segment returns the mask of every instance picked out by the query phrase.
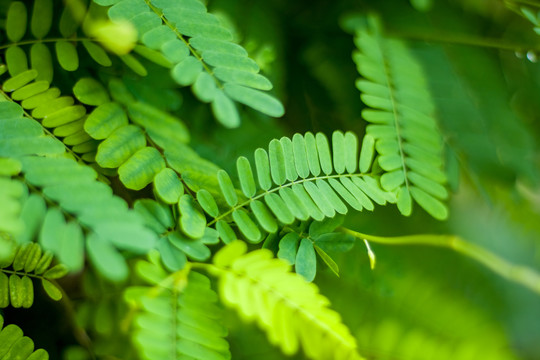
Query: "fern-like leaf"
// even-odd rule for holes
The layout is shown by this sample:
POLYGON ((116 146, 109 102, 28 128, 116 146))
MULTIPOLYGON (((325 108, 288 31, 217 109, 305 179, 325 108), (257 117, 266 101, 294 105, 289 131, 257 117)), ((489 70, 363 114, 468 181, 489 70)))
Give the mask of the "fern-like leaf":
POLYGON ((17 236, 22 230, 24 226, 20 218, 21 204, 26 193, 27 189, 21 181, 11 177, 19 175, 23 165, 16 159, 0 157, 0 203, 3 204, 0 210, 0 234, 7 238, 17 236))
POLYGON ((23 336, 23 331, 18 326, 11 324, 4 327, 4 319, 0 314, 0 356, 6 360, 48 360, 50 355, 43 349, 34 350, 34 343, 29 337, 23 336))
MULTIPOLYGON (((10 95, 12 100, 18 102, 27 113, 27 115, 37 122, 34 126, 41 124, 46 132, 59 139, 72 151, 83 159, 90 162, 94 160, 97 144, 83 129, 86 108, 80 104, 75 104, 75 100, 69 96, 62 96, 58 88, 50 87, 47 81, 43 80, 37 81, 39 74, 34 68, 20 73, 6 80, 2 85, 2 89, 6 96, 10 95)), ((48 141, 53 141, 52 137, 47 137, 48 141)), ((47 155, 42 152, 37 155, 47 155)))
POLYGON ((50 267, 53 257, 52 252, 48 251, 44 252, 38 244, 34 243, 28 243, 24 245, 17 245, 13 240, 9 242, 9 250, 4 254, 0 260, 0 308, 4 308, 10 305, 16 308, 22 307, 29 308, 34 303, 34 286, 31 278, 40 280, 46 293, 54 300, 60 300, 62 297, 62 292, 52 280, 54 280, 64 276, 69 271, 65 265, 61 264, 50 267))
POLYGON ((295 266, 295 272, 301 275, 308 281, 313 281, 317 271, 316 253, 320 258, 338 277, 339 275, 339 268, 337 264, 327 252, 342 252, 350 250, 353 246, 355 240, 353 236, 338 232, 333 231, 344 222, 344 216, 334 216, 336 217, 326 219, 321 222, 314 221, 309 224, 309 228, 307 227, 308 223, 303 222, 296 226, 289 226, 279 241, 277 252, 277 257, 284 260, 295 266))
POLYGON ((34 194, 26 198, 21 211, 21 216, 26 225, 32 224, 19 236, 21 242, 32 240, 39 233, 40 243, 56 255, 74 271, 82 268, 84 260, 84 235, 87 234, 86 245, 90 257, 101 272, 111 279, 119 280, 127 277, 127 268, 125 261, 116 248, 123 249, 138 253, 147 251, 154 246, 155 234, 146 228, 141 217, 127 208, 125 201, 113 196, 110 188, 96 180, 97 175, 94 170, 71 159, 60 157, 64 150, 63 145, 57 140, 43 133, 43 129, 39 123, 23 116, 23 111, 16 103, 0 102, 1 115, 0 120, 0 156, 16 159, 20 162, 26 183, 32 186, 40 195, 34 194), (65 213, 76 217, 77 221, 66 222, 65 213), (43 197, 59 207, 45 205, 43 197), (30 155, 42 155, 53 154, 59 156, 55 158, 30 155))
POLYGON ((219 279, 219 294, 225 304, 236 308, 245 319, 254 320, 266 332, 271 343, 280 347, 285 354, 295 354, 301 347, 310 359, 361 359, 356 350, 356 341, 342 322, 339 315, 328 307, 329 301, 319 293, 315 285, 307 282, 300 276, 290 272, 290 267, 286 262, 272 257, 272 253, 267 249, 258 250, 245 254, 247 247, 244 242, 235 241, 218 252, 214 258, 215 266, 210 269, 219 279))
POLYGON ((33 2, 33 7, 30 12, 25 3, 18 1, 13 1, 8 10, 6 22, 6 29, 9 41, 1 48, 6 48, 6 62, 10 75, 14 76, 31 68, 39 72, 38 81, 52 82, 54 75, 53 54, 47 43, 53 41, 55 57, 62 69, 68 71, 78 70, 80 57, 78 49, 84 48, 90 57, 101 66, 111 66, 112 62, 109 56, 102 46, 108 47, 111 52, 118 53, 123 51, 113 44, 122 44, 122 48, 132 49, 134 40, 130 40, 129 31, 119 25, 95 19, 96 11, 92 5, 88 8, 80 6, 75 10, 71 4, 64 7, 57 26, 62 38, 47 38, 52 29, 52 20, 54 5, 54 0, 41 0, 33 2), (82 46, 77 46, 77 41, 75 36, 82 24, 83 30, 91 37, 85 36, 86 40, 82 41, 82 46))
POLYGON ((268 79, 260 74, 258 65, 248 57, 247 52, 243 47, 233 42, 231 32, 212 14, 208 13, 205 5, 200 1, 140 0, 122 0, 114 4, 108 11, 109 18, 114 21, 129 20, 139 32, 140 40, 147 48, 161 52, 172 66, 171 76, 181 86, 192 86, 193 93, 203 102, 210 103, 216 119, 226 127, 236 127, 240 125, 240 119, 234 101, 241 103, 270 116, 279 117, 284 113, 283 106, 278 100, 264 92, 271 89, 272 85, 268 79))
POLYGON ((305 221, 312 218, 318 221, 347 213, 349 206, 358 211, 375 209, 373 202, 382 205, 396 200, 393 193, 381 190, 377 176, 366 172, 371 164, 373 151, 364 148, 358 155, 358 139, 353 133, 336 131, 332 137, 332 151, 327 136, 321 133, 301 135, 295 134, 292 140, 285 137, 270 142, 268 152, 262 148, 255 151, 255 169, 245 157, 239 158, 237 164, 238 176, 242 192, 236 190, 229 175, 223 170, 218 171, 218 182, 222 195, 216 200, 205 190, 200 190, 197 196, 200 205, 208 215, 214 218, 208 225, 214 225, 223 240, 235 239, 234 232, 229 224, 231 219, 246 239, 251 242, 262 241, 264 232, 273 233, 277 231, 279 224, 291 225, 295 220, 305 221), (225 210, 220 213, 220 207, 225 210))
POLYGON ((358 49, 353 56, 360 74, 364 77, 358 80, 356 85, 361 92, 362 101, 370 108, 363 111, 362 115, 369 123, 366 132, 374 138, 380 167, 387 172, 381 176, 381 186, 388 191, 397 190, 397 205, 403 215, 411 215, 413 199, 432 216, 440 220, 446 219, 449 211, 443 202, 449 195, 444 186, 446 176, 443 170, 442 151, 442 140, 434 114, 435 109, 425 77, 419 63, 409 52, 406 45, 403 41, 384 37, 375 18, 367 17, 367 25, 356 26, 355 35, 355 43, 358 49))
POLYGON ((150 286, 128 288, 125 296, 129 303, 140 310, 135 317, 133 324, 135 328, 132 337, 134 343, 139 349, 142 358, 150 360, 175 359, 187 357, 200 360, 215 359, 230 359, 229 345, 224 338, 227 334, 227 330, 222 323, 222 311, 217 305, 217 296, 211 288, 209 279, 202 274, 192 271, 188 273, 184 270, 170 275, 158 264, 159 259, 154 257, 153 262, 139 261, 136 266, 138 273, 146 279, 150 286))

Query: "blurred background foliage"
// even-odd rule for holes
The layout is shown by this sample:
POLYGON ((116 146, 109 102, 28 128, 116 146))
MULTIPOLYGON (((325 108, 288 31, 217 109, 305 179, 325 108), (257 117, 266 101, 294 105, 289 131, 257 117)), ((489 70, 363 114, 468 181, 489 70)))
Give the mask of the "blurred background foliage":
MULTIPOLYGON (((207 0, 209 9, 233 27, 235 37, 248 51, 274 85, 274 94, 284 102, 286 113, 281 119, 272 119, 246 108, 242 109, 242 126, 236 129, 226 129, 216 124, 208 107, 196 100, 188 89, 175 90, 166 70, 144 61, 156 76, 142 80, 134 75, 130 85, 144 98, 180 115, 190 129, 193 148, 201 155, 233 174, 237 156, 250 156, 257 147, 265 147, 271 139, 309 131, 330 134, 335 129, 355 131, 361 138, 367 123, 360 117, 363 107, 354 82, 359 76, 351 56, 355 47, 347 26, 352 15, 374 13, 380 17, 386 36, 403 39, 423 66, 437 109, 437 116, 445 142, 449 185, 452 190, 449 220, 442 222, 435 220, 417 207, 411 217, 402 217, 394 207, 377 207, 373 213, 348 213, 346 227, 368 234, 390 236, 425 233, 456 234, 495 253, 510 262, 540 270, 540 164, 538 140, 540 135, 540 66, 536 60, 540 53, 540 36, 534 30, 535 24, 521 12, 521 5, 538 12, 540 2, 532 0, 385 0, 287 1, 207 0)), ((322 262, 315 280, 359 341, 359 351, 368 359, 516 359, 540 359, 540 297, 529 290, 499 277, 477 263, 449 250, 419 246, 391 246, 371 244, 378 260, 375 269, 371 270, 364 245, 359 242, 350 252, 332 254, 341 269, 339 279, 322 262)), ((51 309, 51 303, 38 303, 30 311, 8 310, 5 318, 28 318, 28 326, 18 322, 39 347, 48 348, 53 359, 60 358, 59 351, 77 340, 67 336, 69 322, 51 309), (44 317, 36 323, 54 323, 58 334, 36 324, 35 317, 44 317)), ((114 312, 126 311, 113 302, 115 292, 104 285, 89 286, 66 282, 64 286, 76 304, 88 286, 97 304, 102 292, 111 305, 95 310, 88 301, 79 321, 92 329, 91 322, 100 325, 92 331, 106 338, 108 333, 121 333, 121 324, 111 324, 114 312), (103 320, 97 321, 87 314, 96 314, 103 320)), ((232 333, 229 337, 233 359, 283 359, 281 352, 270 345, 259 330, 228 313, 232 333)), ((67 89, 86 72, 92 76, 111 76, 105 67, 98 73, 91 67, 82 66, 77 75, 59 75, 57 86, 67 89)), ((2 12, 8 1, 0 1, 2 12)))

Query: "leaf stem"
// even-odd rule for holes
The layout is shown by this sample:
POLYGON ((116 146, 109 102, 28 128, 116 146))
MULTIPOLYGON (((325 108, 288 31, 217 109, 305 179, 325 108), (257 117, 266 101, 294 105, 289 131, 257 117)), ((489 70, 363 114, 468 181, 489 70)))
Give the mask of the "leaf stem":
POLYGON ((388 30, 386 32, 388 36, 408 40, 421 41, 435 43, 443 43, 455 45, 464 45, 491 48, 510 51, 523 51, 525 50, 540 51, 540 47, 538 45, 528 44, 519 44, 506 42, 502 42, 501 39, 489 38, 473 37, 469 35, 461 37, 454 34, 450 35, 441 33, 409 33, 398 31, 400 32, 388 30))
POLYGON ((486 249, 465 240, 455 235, 447 235, 425 234, 394 237, 384 237, 365 234, 349 229, 341 227, 340 230, 345 233, 352 235, 359 239, 387 245, 423 245, 448 248, 464 255, 478 262, 497 274, 508 280, 522 285, 540 295, 540 274, 533 269, 525 266, 513 264, 486 249))

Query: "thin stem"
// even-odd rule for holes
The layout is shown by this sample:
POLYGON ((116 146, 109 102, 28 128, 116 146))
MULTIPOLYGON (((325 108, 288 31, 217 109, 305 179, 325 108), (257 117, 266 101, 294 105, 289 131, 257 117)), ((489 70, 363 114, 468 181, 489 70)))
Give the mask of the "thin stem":
POLYGON ((331 178, 337 179, 345 177, 362 177, 370 174, 360 173, 354 173, 352 174, 344 173, 342 174, 327 175, 308 177, 310 178, 302 178, 298 180, 292 181, 263 192, 253 197, 249 198, 245 201, 241 203, 230 208, 229 210, 218 216, 207 224, 210 226, 222 219, 233 213, 237 209, 242 208, 248 205, 254 201, 262 198, 268 194, 273 193, 278 191, 282 188, 291 187, 297 184, 302 184, 307 182, 311 182, 315 181, 319 179, 324 180, 333 179, 331 178))
POLYGON ((86 349, 92 360, 96 360, 96 356, 93 347, 92 341, 90 337, 87 333, 84 328, 80 327, 77 323, 75 312, 73 305, 67 294, 63 288, 59 286, 57 282, 53 280, 48 281, 52 281, 61 292, 62 293, 62 297, 60 301, 64 309, 69 323, 73 330, 73 334, 75 338, 80 345, 86 349))
POLYGON ((514 51, 521 51, 525 50, 540 51, 540 46, 531 44, 520 44, 503 42, 499 39, 491 38, 476 38, 469 35, 461 37, 454 34, 448 35, 449 34, 419 33, 414 33, 394 32, 389 30, 387 32, 388 36, 410 40, 438 43, 443 43, 459 45, 465 45, 483 47, 493 48, 501 50, 514 51))
POLYGON ((26 40, 18 42, 11 43, 4 45, 0 46, 0 50, 6 49, 13 46, 17 46, 32 45, 38 43, 50 43, 63 42, 61 41, 68 42, 78 42, 89 41, 97 43, 105 43, 105 41, 100 40, 91 38, 83 37, 76 38, 58 38, 36 39, 26 40))
POLYGON ((349 229, 341 227, 340 230, 345 233, 352 235, 359 239, 364 239, 372 242, 389 245, 424 245, 448 248, 460 253, 480 263, 497 274, 509 280, 521 284, 540 295, 540 274, 533 269, 525 266, 513 264, 493 253, 475 244, 470 243, 459 237, 454 235, 443 235, 427 234, 393 237, 383 237, 365 234, 349 229))

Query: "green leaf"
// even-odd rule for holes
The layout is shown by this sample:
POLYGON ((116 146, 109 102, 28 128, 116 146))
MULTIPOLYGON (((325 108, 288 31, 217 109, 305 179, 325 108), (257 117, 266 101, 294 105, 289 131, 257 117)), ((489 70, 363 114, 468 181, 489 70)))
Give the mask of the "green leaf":
POLYGON ((421 175, 413 171, 409 171, 407 174, 407 177, 411 183, 422 189, 427 193, 431 195, 440 199, 445 199, 448 197, 448 193, 446 189, 439 183, 421 175))
POLYGON ((348 251, 352 249, 354 245, 355 239, 352 235, 337 232, 335 233, 330 233, 322 234, 315 238, 314 244, 322 249, 326 252, 330 252, 334 251, 339 252, 344 252, 348 251))
POLYGON ((211 104, 213 113, 218 122, 224 126, 228 128, 237 128, 240 124, 240 119, 237 108, 232 100, 221 90, 217 89, 215 94, 214 99, 211 104))
POLYGON ((295 232, 289 232, 280 240, 279 245, 279 250, 276 256, 281 259, 286 260, 289 264, 294 265, 296 261, 298 246, 300 238, 295 232))
POLYGON ((41 39, 47 35, 50 30, 52 22, 53 16, 53 4, 52 0, 42 0, 34 2, 33 7, 30 27, 32 35, 37 39, 41 39))
POLYGON ((111 281, 119 282, 126 279, 129 271, 126 263, 122 255, 108 242, 102 239, 92 232, 91 234, 87 236, 86 243, 86 247, 89 258, 98 271, 100 273, 111 281))
POLYGON ((288 181, 295 181, 298 177, 298 172, 297 174, 294 161, 294 157, 292 141, 287 137, 283 136, 279 141, 283 150, 283 154, 285 162, 285 172, 288 181))
POLYGON ((0 308, 4 308, 8 307, 10 303, 9 284, 9 279, 7 275, 3 272, 0 272, 0 308))
POLYGON ((279 221, 285 224, 291 224, 294 222, 295 218, 283 200, 277 194, 273 193, 267 193, 264 197, 266 203, 270 209, 274 214, 279 221))
POLYGON ((284 188, 279 189, 279 194, 282 199, 294 217, 300 220, 305 221, 309 219, 309 210, 298 197, 294 192, 294 191, 287 187, 282 187, 284 188))
POLYGON ((272 215, 270 211, 265 205, 265 204, 258 200, 253 200, 250 204, 251 209, 256 219, 260 223, 264 230, 270 233, 275 233, 278 229, 278 225, 275 219, 272 215))
POLYGON ((299 204, 308 212, 310 217, 314 219, 319 221, 323 219, 324 215, 303 186, 299 184, 294 184, 292 187, 293 192, 299 200, 299 204))
POLYGON ((36 81, 40 81, 42 80, 51 83, 53 78, 53 70, 52 57, 51 53, 49 49, 45 44, 41 43, 36 43, 31 46, 30 50, 30 54, 31 68, 37 70, 38 74, 36 81))
POLYGON ((320 179, 316 179, 316 184, 319 189, 323 195, 336 211, 340 214, 345 214, 349 211, 346 206, 343 202, 337 195, 334 190, 330 187, 326 181, 320 179))
POLYGON ((335 275, 339 277, 339 268, 335 261, 325 252, 319 246, 315 245, 314 244, 314 249, 315 249, 317 253, 325 263, 331 270, 335 275))
POLYGON ((189 257, 194 260, 198 261, 202 261, 206 260, 210 257, 211 253, 208 247, 202 243, 199 239, 190 239, 183 236, 177 232, 173 232, 168 235, 169 241, 176 247, 181 250, 189 257))
POLYGON ((58 279, 65 276, 68 272, 69 271, 67 267, 63 264, 58 264, 51 268, 46 271, 43 275, 44 278, 49 279, 51 280, 58 279))
POLYGON ((73 13, 72 8, 68 7, 64 7, 64 8, 60 17, 59 25, 59 29, 61 34, 63 38, 68 38, 72 36, 77 30, 80 25, 81 20, 77 15, 73 13))
MULTIPOLYGON (((161 50, 163 54, 170 62, 175 63, 180 63, 189 56, 190 52, 189 48, 187 47, 185 43, 180 40, 175 38, 175 39, 166 42, 161 45, 161 50)), ((158 18, 158 20, 161 24, 161 19, 158 18)))
POLYGON ((24 265, 24 271, 25 273, 29 273, 34 271, 41 257, 41 247, 37 244, 35 243, 31 243, 29 247, 28 255, 26 261, 24 265))
POLYGON ((370 135, 365 135, 362 142, 362 146, 360 156, 359 167, 360 173, 364 173, 368 172, 371 166, 373 160, 374 154, 374 149, 375 139, 370 135))
POLYGON ((344 136, 345 160, 346 171, 351 174, 355 172, 358 164, 357 160, 358 154, 358 138, 354 133, 350 132, 346 132, 344 136))
POLYGON ((310 170, 306 152, 306 146, 305 141, 303 136, 299 134, 294 134, 292 141, 293 146, 293 150, 295 165, 298 175, 302 178, 307 178, 310 174, 310 170))
POLYGON ((419 188, 415 186, 411 186, 410 191, 412 198, 427 212, 435 218, 442 221, 448 219, 448 210, 446 206, 440 201, 424 191, 419 188))
POLYGON ((128 118, 121 106, 114 102, 108 102, 100 105, 90 113, 84 124, 84 130, 95 139, 101 140, 102 139, 107 139, 116 129, 121 128, 128 124, 128 118))
POLYGON ((185 86, 193 85, 199 76, 203 69, 201 62, 194 57, 190 56, 175 65, 171 71, 171 75, 174 80, 180 85, 185 86))
POLYGON ((335 131, 332 135, 332 145, 333 163, 336 173, 341 174, 345 172, 345 168, 346 166, 345 161, 346 161, 345 157, 347 152, 352 151, 345 148, 345 138, 343 133, 339 131, 335 131))
POLYGON ((61 237, 61 241, 59 245, 58 258, 60 262, 68 267, 70 271, 78 271, 82 269, 84 265, 84 236, 80 225, 76 222, 69 222, 65 227, 61 237))
POLYGON ((205 72, 200 72, 192 88, 193 92, 198 99, 204 102, 208 103, 213 101, 215 97, 216 91, 216 82, 212 76, 205 72))
POLYGON ((231 180, 227 172, 223 170, 218 170, 217 176, 218 182, 222 193, 226 201, 229 206, 234 207, 238 203, 238 199, 237 195, 231 180))
MULTIPOLYGON (((197 37, 192 37, 189 41, 191 46, 198 50, 203 51, 215 51, 215 52, 231 54, 239 56, 247 56, 248 54, 246 50, 241 46, 237 44, 227 41, 200 36, 195 36, 197 37)), ((206 12, 206 8, 205 10, 202 12, 206 12)))
POLYGON ((87 40, 83 40, 82 43, 84 47, 92 59, 101 66, 108 67, 112 65, 112 61, 104 49, 95 43, 87 40))
POLYGON ((12 1, 7 11, 7 16, 5 26, 8 38, 10 42, 17 42, 21 40, 26 33, 27 19, 27 11, 26 7, 23 2, 17 1, 12 1))
POLYGON ((234 231, 230 226, 228 223, 223 220, 219 220, 216 225, 216 229, 218 232, 220 237, 224 243, 228 244, 234 242, 237 238, 237 237, 234 231))
POLYGON ((271 174, 272 179, 275 184, 280 185, 284 184, 287 179, 286 177, 285 158, 282 145, 278 140, 274 139, 269 143, 269 155, 271 174))
POLYGON ((257 172, 257 176, 260 187, 264 190, 270 189, 272 185, 269 162, 267 152, 261 148, 256 149, 254 154, 255 156, 255 163, 257 172))
POLYGON ((309 237, 316 238, 320 236, 325 234, 330 233, 343 224, 344 220, 344 217, 339 215, 332 218, 328 218, 321 221, 315 221, 310 224, 309 229, 309 237))
POLYGON ((147 47, 139 45, 136 45, 133 50, 135 52, 141 56, 156 64, 166 68, 171 68, 173 64, 161 53, 159 51, 153 50, 147 47))
POLYGON ((74 99, 69 96, 62 96, 43 103, 36 108, 32 111, 32 117, 36 118, 41 119, 54 114, 71 106, 74 104, 74 99))
POLYGON ((138 150, 142 148, 146 145, 146 140, 140 128, 131 125, 127 125, 117 129, 104 141, 99 145, 96 157, 96 162, 101 166, 107 168, 114 168, 120 166, 125 162, 138 150))
POLYGON ((13 100, 20 101, 31 97, 41 93, 45 91, 49 88, 49 83, 46 81, 38 81, 29 84, 13 92, 11 96, 13 100))
POLYGON ((142 37, 142 41, 148 48, 153 49, 160 49, 162 45, 173 40, 177 38, 175 34, 169 27, 165 25, 161 25, 154 28, 146 32, 142 37))
POLYGON ((358 211, 362 211, 363 207, 360 201, 346 188, 337 180, 333 178, 329 178, 328 182, 335 191, 352 207, 356 210, 358 211))
POLYGON ((206 245, 207 244, 218 244, 219 242, 219 235, 218 231, 209 227, 206 227, 205 230, 203 237, 201 238, 201 242, 206 245))
POLYGON ((46 127, 52 128, 67 124, 73 121, 81 119, 86 113, 86 108, 81 105, 71 106, 65 107, 53 113, 48 114, 44 117, 42 121, 42 125, 46 127))
POLYGON ((65 220, 63 215, 61 211, 57 208, 52 208, 47 211, 44 219, 39 236, 39 240, 44 249, 50 250, 57 253, 59 246, 58 234, 64 233, 63 232, 65 224, 65 220))
POLYGON ((311 132, 307 132, 304 136, 305 141, 306 153, 309 167, 311 174, 315 176, 319 176, 321 170, 319 161, 319 157, 317 147, 317 143, 314 136, 311 132))
POLYGON ((218 216, 219 214, 219 210, 214 198, 208 191, 204 189, 200 189, 197 193, 196 196, 197 200, 204 211, 214 218, 218 216))
POLYGON ((154 177, 165 167, 165 162, 158 150, 152 147, 143 147, 132 155, 127 161, 118 168, 119 177, 122 182, 127 188, 135 190, 140 190, 153 181, 154 177))
POLYGON ((20 105, 25 109, 34 109, 43 104, 54 99, 58 98, 60 94, 60 90, 57 88, 50 88, 43 93, 30 97, 32 98, 25 99, 20 105))
POLYGON ((55 284, 48 280, 44 278, 41 280, 43 288, 49 297, 55 301, 57 301, 61 300, 62 296, 62 292, 61 291, 55 284))
POLYGON ((154 141, 160 146, 166 149, 166 144, 171 142, 176 143, 187 143, 190 139, 189 131, 185 125, 180 119, 149 104, 141 102, 133 102, 128 105, 128 111, 130 119, 135 123, 143 127, 154 141))
POLYGON ((248 159, 244 157, 239 157, 237 160, 236 165, 242 191, 248 197, 253 197, 256 192, 256 187, 254 178, 250 163, 248 159))
POLYGON ((78 56, 77 51, 74 45, 68 41, 59 41, 55 43, 56 55, 59 63, 62 68, 67 71, 74 71, 78 69, 79 65, 79 60, 78 56))
POLYGON ((22 168, 21 162, 15 159, 7 158, 0 158, 0 176, 13 176, 19 174, 22 168))
POLYGON ((198 239, 202 237, 204 233, 206 225, 206 219, 202 211, 191 195, 185 194, 180 197, 178 204, 178 209, 180 213, 180 225, 183 232, 191 238, 198 239))
POLYGON ((21 283, 21 278, 15 274, 11 274, 9 277, 9 294, 11 306, 15 308, 19 308, 22 307, 23 299, 24 295, 21 283))
POLYGON ((134 210, 138 213, 144 218, 145 224, 157 234, 161 234, 165 232, 174 226, 174 221, 170 210, 168 207, 150 199, 138 199, 134 205, 134 210))
POLYGON ((316 137, 316 142, 318 154, 321 166, 322 171, 327 175, 331 174, 333 171, 332 160, 328 140, 326 136, 322 133, 317 133, 315 139, 316 137))
POLYGON ((275 98, 261 91, 238 85, 228 83, 224 85, 225 93, 234 100, 246 105, 269 116, 276 117, 280 117, 284 115, 284 109, 282 104, 275 98))
POLYGON ((78 80, 75 84, 73 88, 73 92, 76 98, 81 102, 88 105, 97 106, 104 104, 110 100, 108 94, 106 90, 100 82, 92 78, 85 77, 78 80))
POLYGON ((170 271, 177 271, 183 269, 187 261, 186 254, 175 246, 171 244, 167 237, 161 237, 158 243, 158 249, 160 253, 162 261, 166 268, 170 271))
POLYGON ((242 233, 250 242, 259 243, 262 239, 262 234, 257 226, 249 216, 248 213, 241 209, 233 210, 232 216, 235 222, 242 233))
POLYGON ((260 90, 271 90, 273 87, 272 83, 265 77, 259 74, 239 69, 220 67, 216 67, 214 70, 214 75, 219 79, 225 82, 229 83, 233 83, 244 86, 260 90))
MULTIPOLYGON (((23 276, 20 283, 21 289, 22 301, 21 306, 24 308, 30 308, 32 305, 34 301, 34 290, 32 280, 27 276, 23 276)), ((32 349, 30 351, 34 349, 32 347, 32 349)))
POLYGON ((244 55, 239 55, 209 50, 203 52, 203 60, 207 63, 217 68, 225 68, 241 70, 256 73, 260 70, 256 62, 244 55))
POLYGON ((130 54, 126 54, 119 56, 119 57, 123 63, 127 66, 136 74, 140 76, 147 76, 148 73, 146 69, 143 64, 140 63, 135 57, 130 54))
POLYGON ((395 171, 384 173, 381 177, 380 182, 383 189, 387 191, 391 191, 401 186, 405 181, 405 176, 403 171, 401 170, 395 170, 395 171))
POLYGON ((12 77, 4 82, 2 86, 2 89, 7 92, 11 92, 16 90, 22 87, 30 82, 35 79, 38 75, 37 70, 31 69, 20 73, 12 77))
POLYGON ((304 187, 307 192, 313 200, 322 213, 327 217, 335 217, 335 212, 334 207, 329 203, 327 199, 316 185, 310 182, 304 183, 304 187))
POLYGON ((184 188, 178 176, 175 171, 169 168, 165 168, 155 175, 154 182, 154 189, 159 198, 168 204, 174 204, 178 202, 181 196, 184 192, 184 188))
POLYGON ((5 54, 5 58, 7 67, 10 75, 15 76, 19 74, 28 70, 28 62, 26 54, 19 46, 9 46, 5 54))

